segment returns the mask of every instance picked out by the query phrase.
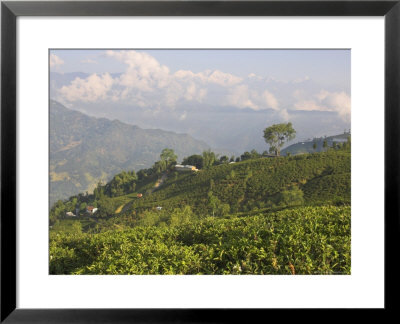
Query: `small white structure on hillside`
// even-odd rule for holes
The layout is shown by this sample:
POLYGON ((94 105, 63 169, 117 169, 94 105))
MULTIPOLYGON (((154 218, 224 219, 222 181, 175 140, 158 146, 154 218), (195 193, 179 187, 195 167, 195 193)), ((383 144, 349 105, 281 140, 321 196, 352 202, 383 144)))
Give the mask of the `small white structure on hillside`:
POLYGON ((332 142, 343 143, 347 142, 348 140, 344 138, 334 138, 333 137, 332 142))
POLYGON ((162 211, 162 207, 161 206, 157 206, 156 209, 160 211, 161 209, 162 211))
POLYGON ((92 214, 94 214, 98 209, 98 208, 91 206, 87 206, 86 209, 87 213, 92 214))
POLYGON ((176 166, 175 164, 175 170, 182 172, 187 171, 199 171, 195 166, 189 165, 181 165, 177 164, 176 166))
POLYGON ((66 213, 66 216, 69 217, 76 217, 76 215, 69 211, 69 212, 66 213))

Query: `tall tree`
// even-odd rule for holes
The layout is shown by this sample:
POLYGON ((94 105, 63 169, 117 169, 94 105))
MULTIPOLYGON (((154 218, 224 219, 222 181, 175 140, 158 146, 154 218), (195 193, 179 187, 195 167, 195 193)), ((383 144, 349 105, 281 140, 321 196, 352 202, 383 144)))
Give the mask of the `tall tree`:
POLYGON ((328 143, 326 139, 323 141, 323 147, 326 151, 328 147, 328 143))
POLYGON ((177 156, 174 152, 173 149, 166 148, 164 149, 163 149, 160 155, 160 161, 159 161, 155 163, 153 168, 156 173, 160 173, 165 171, 171 167, 171 166, 175 165, 177 160, 177 156))
POLYGON ((270 145, 270 152, 274 152, 276 156, 280 156, 280 151, 285 142, 289 141, 295 138, 296 131, 294 129, 291 122, 287 123, 275 124, 271 126, 264 129, 264 138, 266 143, 270 145))
POLYGON ((228 163, 229 161, 229 157, 225 155, 223 156, 221 156, 219 160, 220 163, 228 163))
POLYGON ((216 157, 215 153, 210 150, 206 150, 208 151, 203 151, 203 155, 202 153, 203 159, 203 166, 205 169, 209 168, 214 165, 214 161, 215 162, 217 157, 216 157))
POLYGON ((177 158, 177 154, 176 156, 173 149, 166 148, 164 149, 163 149, 160 155, 160 159, 164 161, 167 161, 167 163, 172 162, 176 162, 177 158))

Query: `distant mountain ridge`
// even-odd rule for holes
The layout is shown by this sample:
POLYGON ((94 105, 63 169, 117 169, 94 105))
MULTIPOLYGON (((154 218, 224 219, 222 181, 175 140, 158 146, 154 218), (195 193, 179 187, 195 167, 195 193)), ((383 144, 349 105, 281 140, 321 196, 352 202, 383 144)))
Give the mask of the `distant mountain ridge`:
POLYGON ((123 170, 138 170, 152 165, 158 158, 162 150, 167 147, 173 149, 178 156, 178 160, 210 148, 206 143, 195 139, 187 134, 179 134, 169 131, 165 131, 158 129, 143 129, 137 126, 129 125, 117 120, 112 121, 108 119, 91 117, 77 111, 71 110, 51 99, 50 104, 50 202, 51 206, 57 199, 63 199, 80 192, 91 191, 100 180, 104 182, 108 181, 111 176, 123 170))
POLYGON ((300 154, 317 152, 321 152, 325 150, 323 147, 323 142, 326 140, 329 147, 333 147, 332 146, 335 141, 337 144, 341 143, 346 142, 348 137, 351 136, 350 132, 344 132, 344 133, 336 135, 325 137, 321 137, 298 142, 294 144, 290 145, 283 149, 280 154, 285 155, 289 153, 293 155, 300 154), (313 148, 314 143, 316 143, 316 149, 313 148))

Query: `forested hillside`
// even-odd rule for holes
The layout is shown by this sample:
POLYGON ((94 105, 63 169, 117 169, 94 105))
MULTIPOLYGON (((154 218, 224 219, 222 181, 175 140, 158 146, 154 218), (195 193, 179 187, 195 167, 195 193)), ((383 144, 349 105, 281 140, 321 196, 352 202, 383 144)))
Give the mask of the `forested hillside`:
POLYGON ((166 147, 172 148, 180 158, 207 149, 207 144, 197 140, 188 135, 154 129, 142 129, 136 126, 126 124, 116 120, 112 121, 104 118, 95 118, 66 108, 58 102, 50 101, 50 206, 58 199, 65 199, 74 194, 87 191, 92 192, 99 180, 107 183, 115 174, 124 170, 140 169, 148 167, 156 160, 161 150, 166 147))
POLYGON ((322 152, 326 151, 330 147, 335 147, 340 146, 347 142, 348 138, 351 136, 350 131, 346 132, 346 131, 342 134, 337 134, 339 135, 320 137, 316 138, 298 142, 294 144, 290 145, 282 150, 282 154, 285 155, 289 154, 294 155, 307 153, 322 152))

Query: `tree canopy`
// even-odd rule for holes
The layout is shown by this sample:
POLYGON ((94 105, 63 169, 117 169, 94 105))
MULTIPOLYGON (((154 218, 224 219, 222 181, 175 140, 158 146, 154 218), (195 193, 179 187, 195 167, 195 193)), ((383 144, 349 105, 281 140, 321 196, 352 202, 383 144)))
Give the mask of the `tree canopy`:
POLYGON ((280 150, 284 143, 291 140, 295 138, 296 131, 294 129, 291 122, 288 123, 276 124, 271 126, 264 129, 264 138, 266 142, 270 147, 269 151, 274 154, 278 156, 280 155, 280 150))
POLYGON ((160 155, 160 159, 169 162, 176 162, 177 158, 177 154, 176 156, 173 149, 166 148, 164 149, 163 149, 160 155))
POLYGON ((182 164, 187 165, 191 165, 196 166, 197 169, 202 169, 203 167, 203 156, 196 154, 194 155, 192 155, 183 159, 182 164))

